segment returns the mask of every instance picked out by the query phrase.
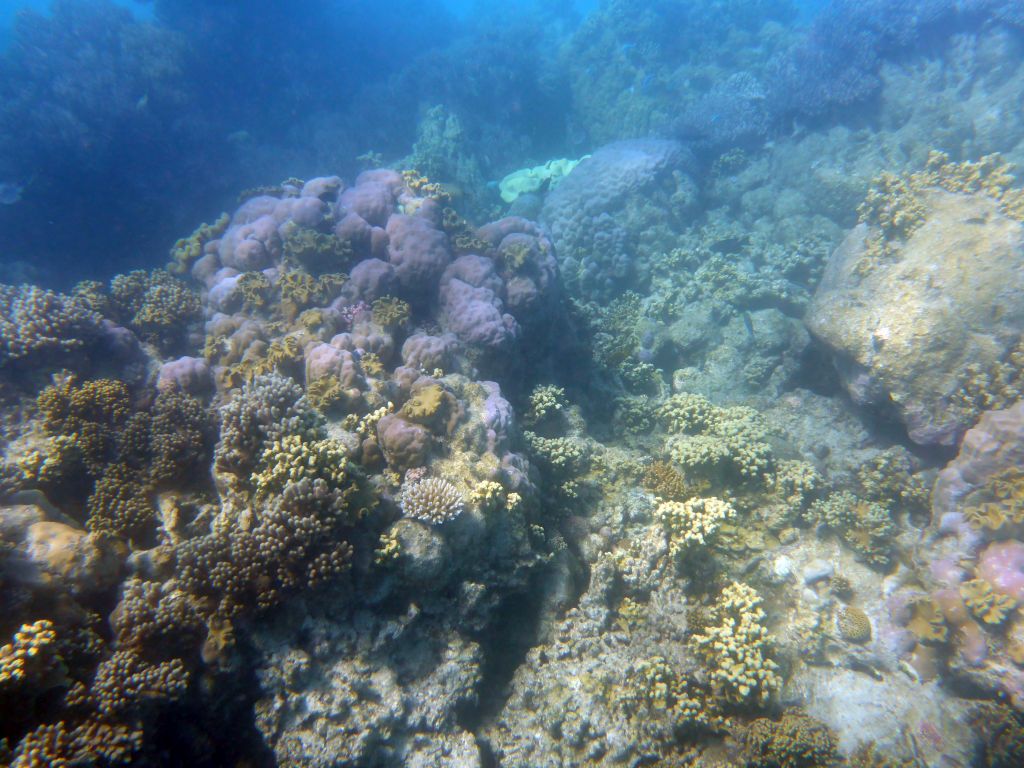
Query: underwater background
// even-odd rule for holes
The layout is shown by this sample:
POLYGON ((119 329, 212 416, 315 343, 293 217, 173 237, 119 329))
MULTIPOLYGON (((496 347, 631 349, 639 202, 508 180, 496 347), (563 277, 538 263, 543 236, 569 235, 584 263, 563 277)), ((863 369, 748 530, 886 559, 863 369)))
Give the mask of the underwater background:
POLYGON ((587 1, 283 0, 44 0, 0 4, 0 766, 331 766, 848 768, 1020 768, 1024 761, 1024 1, 1012 0, 601 0, 587 1))

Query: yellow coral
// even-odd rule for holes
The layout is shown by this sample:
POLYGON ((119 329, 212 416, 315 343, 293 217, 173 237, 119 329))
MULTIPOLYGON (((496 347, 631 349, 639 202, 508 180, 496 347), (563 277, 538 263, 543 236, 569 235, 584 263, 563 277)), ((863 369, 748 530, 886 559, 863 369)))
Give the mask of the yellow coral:
POLYGON ((402 299, 392 296, 383 296, 375 299, 371 306, 372 321, 383 327, 397 327, 404 326, 409 320, 411 310, 409 304, 402 299))
POLYGON ((774 691, 778 690, 781 682, 776 673, 777 665, 765 656, 771 639, 764 623, 766 615, 761 606, 761 599, 753 588, 740 582, 734 582, 724 589, 714 608, 713 617, 717 624, 706 627, 704 634, 696 634, 690 639, 694 649, 704 657, 711 667, 710 673, 717 692, 728 701, 738 704, 751 699, 761 704, 766 703, 774 691))
POLYGON ((866 613, 861 609, 853 606, 845 606, 839 610, 837 618, 837 626, 841 637, 848 642, 861 644, 870 640, 872 635, 872 628, 870 620, 866 613))
POLYGON ((996 591, 990 583, 984 579, 980 578, 961 583, 960 592, 967 606, 975 616, 991 626, 1001 624, 1016 607, 1017 603, 1013 597, 996 591))
POLYGON ((665 529, 671 555, 675 556, 693 544, 705 545, 722 522, 735 516, 735 510, 729 503, 717 498, 692 498, 685 502, 671 501, 662 501, 657 508, 656 514, 665 529))

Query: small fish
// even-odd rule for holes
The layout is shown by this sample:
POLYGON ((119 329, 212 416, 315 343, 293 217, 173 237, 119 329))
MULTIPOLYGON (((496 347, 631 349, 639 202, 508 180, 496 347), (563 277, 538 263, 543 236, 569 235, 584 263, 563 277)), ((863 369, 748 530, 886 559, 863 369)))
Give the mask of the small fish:
POLYGON ((21 199, 24 189, 23 185, 10 182, 0 182, 0 204, 5 205, 12 205, 18 203, 21 199))

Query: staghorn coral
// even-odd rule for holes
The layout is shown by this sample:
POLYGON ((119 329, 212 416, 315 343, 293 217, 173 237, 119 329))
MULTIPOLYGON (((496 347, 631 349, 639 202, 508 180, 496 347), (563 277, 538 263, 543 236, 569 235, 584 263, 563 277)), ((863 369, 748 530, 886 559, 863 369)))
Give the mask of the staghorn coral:
POLYGON ((672 501, 663 501, 659 504, 655 513, 664 527, 671 555, 675 556, 695 544, 704 545, 708 544, 722 522, 735 517, 736 511, 728 502, 713 498, 692 498, 684 502, 672 501))
POLYGON ((755 719, 743 731, 742 740, 746 764, 752 768, 825 768, 839 762, 837 738, 826 725, 812 718, 801 710, 789 709, 777 721, 766 718, 755 719))
POLYGON ((460 515, 464 508, 464 502, 461 494, 455 486, 442 478, 427 478, 405 485, 402 490, 401 509, 407 517, 438 525, 451 521, 460 515))
POLYGON ((749 702, 764 705, 779 687, 781 682, 775 672, 777 665, 765 656, 771 640, 764 624, 767 615, 761 607, 761 599, 754 589, 740 582, 733 582, 724 589, 713 609, 711 620, 702 632, 691 637, 692 646, 707 662, 716 694, 728 703, 739 704, 749 702))
POLYGON ((101 317, 86 307, 85 303, 77 299, 33 286, 15 286, 0 284, 0 368, 15 364, 32 367, 70 363, 75 355, 86 349, 101 336, 101 317))
POLYGON ((688 497, 692 496, 691 488, 684 477, 670 463, 660 460, 655 460, 645 467, 641 480, 641 485, 655 496, 670 501, 681 501, 688 497))

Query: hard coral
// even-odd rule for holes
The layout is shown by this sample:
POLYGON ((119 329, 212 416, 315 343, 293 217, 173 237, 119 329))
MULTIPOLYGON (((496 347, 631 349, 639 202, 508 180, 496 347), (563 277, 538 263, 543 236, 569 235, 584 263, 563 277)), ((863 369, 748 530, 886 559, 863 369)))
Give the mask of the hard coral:
POLYGON ((32 366, 69 363, 75 353, 85 349, 101 336, 101 319, 81 302, 70 297, 32 286, 13 286, 0 284, 0 368, 10 365, 32 366))
POLYGON ((766 718, 759 718, 750 723, 744 732, 742 740, 745 748, 746 764, 752 768, 826 768, 837 763, 839 759, 836 737, 827 726, 799 710, 789 710, 777 721, 766 718))
POLYGON ((771 639, 764 623, 766 615, 761 607, 761 599, 753 588, 735 581, 724 589, 713 611, 713 623, 706 627, 703 633, 692 635, 691 643, 710 665, 710 675, 718 695, 728 702, 736 704, 751 702, 764 705, 779 687, 781 682, 775 672, 777 665, 765 656, 771 639))
POLYGON ((442 478, 427 478, 407 485, 403 488, 401 505, 404 514, 409 517, 438 525, 451 521, 460 515, 464 508, 464 501, 461 494, 455 486, 442 478))

